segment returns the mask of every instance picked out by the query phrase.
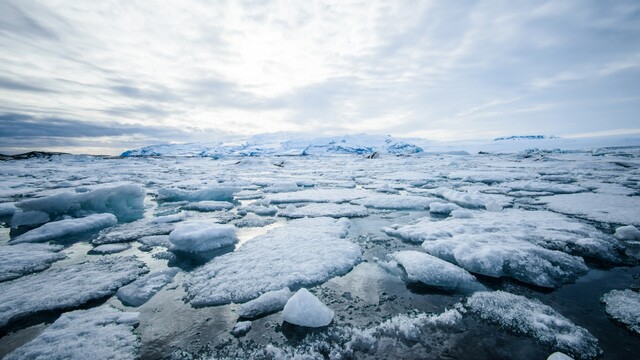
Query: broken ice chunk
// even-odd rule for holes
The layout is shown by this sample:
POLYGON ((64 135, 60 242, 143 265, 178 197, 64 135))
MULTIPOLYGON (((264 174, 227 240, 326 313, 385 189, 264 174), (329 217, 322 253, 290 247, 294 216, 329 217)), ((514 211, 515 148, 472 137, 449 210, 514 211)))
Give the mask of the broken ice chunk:
POLYGON ((112 294, 120 287, 132 281, 147 271, 145 264, 133 257, 102 257, 98 260, 54 269, 49 269, 43 272, 0 283, 0 328, 12 321, 41 311, 65 309, 79 306, 92 300, 99 299, 112 294))
POLYGON ((226 225, 208 222, 209 221, 188 221, 177 225, 174 230, 170 233, 169 238, 172 250, 194 253, 214 250, 226 246, 235 244, 238 240, 235 231, 234 225, 226 225))
POLYGON ((63 314, 52 324, 33 340, 21 346, 9 354, 5 359, 10 360, 28 359, 57 360, 68 359, 72 360, 99 359, 135 359, 138 351, 139 341, 133 330, 138 321, 138 313, 127 313, 110 306, 106 305, 87 310, 79 310, 63 314))
POLYGON ((543 344, 581 358, 588 359, 596 357, 602 352, 598 345, 598 340, 585 329, 576 325, 550 307, 539 302, 525 297, 501 291, 492 292, 477 292, 468 299, 466 305, 473 313, 482 319, 498 325, 505 330, 532 337, 543 344))
POLYGON ((396 210, 405 210, 412 209, 419 210, 428 209, 431 203, 436 202, 435 198, 428 197, 404 195, 378 194, 374 194, 360 199, 353 200, 352 203, 364 206, 368 208, 396 210))
POLYGON ((235 324, 233 330, 232 328, 231 334, 236 337, 239 337, 244 335, 248 333, 251 329, 252 325, 251 321, 243 321, 235 324))
POLYGON ((335 313, 325 305, 305 288, 302 288, 292 296, 287 302, 283 311, 283 320, 291 324, 300 326, 317 328, 326 326, 330 324, 335 313))
POLYGON ((461 209, 458 205, 451 203, 434 202, 429 205, 429 210, 431 213, 442 214, 448 214, 455 210, 461 209))
POLYGON ((91 254, 112 254, 121 252, 129 249, 131 245, 124 243, 119 243, 115 244, 106 244, 97 246, 88 252, 91 254))
POLYGON ((478 290, 484 288, 476 280, 474 276, 469 273, 465 270, 457 266, 433 256, 419 251, 400 251, 395 253, 391 256, 404 271, 407 280, 414 283, 418 282, 428 286, 448 291, 465 290, 478 290))
POLYGON ((215 186, 194 190, 187 190, 175 188, 162 188, 158 190, 158 201, 170 202, 183 201, 205 201, 209 200, 216 201, 232 201, 234 192, 238 191, 240 189, 233 187, 215 186))
POLYGON ((18 236, 10 241, 11 244, 30 242, 41 242, 58 239, 58 238, 76 236, 85 233, 100 230, 117 224, 117 218, 112 214, 108 213, 91 215, 83 218, 62 220, 45 224, 37 228, 18 236))
POLYGON ((640 334, 640 293, 629 290, 612 290, 612 291, 604 295, 601 300, 606 306, 605 308, 608 315, 615 320, 625 325, 633 331, 640 334))
POLYGON ((348 217, 363 217, 368 215, 368 210, 364 207, 359 205, 324 203, 315 203, 299 207, 291 205, 286 208, 279 211, 278 216, 290 218, 317 217, 324 217, 326 216, 335 218, 348 217))
POLYGON ((622 226, 617 228, 615 232, 615 237, 621 240, 627 240, 636 241, 640 240, 640 230, 638 230, 635 226, 631 225, 626 225, 628 226, 622 226))
POLYGON ((65 253, 59 252, 63 249, 63 245, 36 244, 25 243, 23 244, 4 246, 0 246, 0 281, 7 281, 31 273, 43 270, 47 268, 53 263, 66 257, 65 253))
POLYGON ((195 211, 208 212, 233 209, 234 205, 232 203, 225 201, 199 201, 197 202, 190 203, 181 207, 185 210, 191 210, 195 211))
POLYGON ((241 305, 239 310, 239 314, 242 318, 253 319, 272 313, 282 310, 289 299, 293 295, 289 288, 285 288, 280 290, 271 291, 263 294, 257 298, 241 305))
POLYGON ((154 272, 146 275, 129 284, 122 287, 117 291, 116 295, 118 298, 124 305, 137 307, 145 303, 166 285, 170 283, 175 275, 179 272, 179 268, 173 267, 171 268, 154 272))

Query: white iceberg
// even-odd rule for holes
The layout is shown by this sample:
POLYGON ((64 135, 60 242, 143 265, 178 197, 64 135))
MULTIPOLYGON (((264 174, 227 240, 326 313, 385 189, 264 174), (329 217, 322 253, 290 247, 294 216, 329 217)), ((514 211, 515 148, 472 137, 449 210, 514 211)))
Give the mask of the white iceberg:
POLYGON ((587 359, 594 358, 602 352, 598 345, 598 340, 585 329, 576 325, 550 307, 539 302, 525 297, 501 291, 492 292, 477 292, 467 300, 466 305, 473 313, 482 319, 498 325, 503 329, 534 338, 539 342, 550 347, 578 357, 587 359))
POLYGON ((329 218, 309 218, 290 221, 284 226, 271 230, 266 234, 251 239, 236 251, 219 256, 193 272, 186 282, 187 298, 192 304, 197 306, 247 302, 267 292, 293 286, 311 286, 325 281, 332 277, 346 274, 360 261, 361 251, 358 246, 345 239, 348 231, 349 222, 345 219, 336 220, 329 218))
POLYGON ((289 299, 284 307, 282 317, 284 321, 295 325, 314 328, 326 326, 330 324, 334 316, 334 312, 321 302, 317 297, 312 294, 305 288, 301 288, 289 299))
POLYGON ((23 244, 4 246, 0 246, 0 282, 9 280, 20 277, 27 274, 44 270, 48 268, 53 263, 67 257, 62 251, 63 245, 37 244, 25 243, 23 244))
POLYGON ((125 312, 106 305, 87 310, 79 310, 63 314, 52 324, 34 339, 23 345, 7 355, 6 360, 19 360, 23 359, 44 360, 99 360, 116 359, 121 360, 137 358, 140 341, 133 331, 138 322, 138 312, 125 312))
POLYGON ((226 246, 235 244, 238 240, 235 231, 234 225, 225 225, 202 220, 200 221, 189 221, 178 224, 175 228, 169 235, 169 240, 171 243, 171 249, 174 250, 194 253, 214 250, 226 246))
POLYGON ((145 264, 133 257, 102 257, 95 261, 91 261, 48 270, 6 282, 0 283, 0 327, 6 326, 10 322, 38 312, 52 310, 60 310, 79 306, 93 300, 99 299, 112 294, 120 287, 134 280, 147 271, 145 264))
POLYGON ((116 295, 118 298, 124 305, 137 307, 145 303, 166 285, 171 282, 180 269, 175 267, 150 273, 136 280, 129 284, 122 287, 117 291, 116 295))
POLYGON ((289 299, 294 294, 287 288, 271 291, 264 293, 257 298, 241 305, 239 310, 239 314, 242 318, 253 319, 282 310, 289 299))
POLYGON ((117 218, 113 214, 107 213, 99 214, 90 215, 84 218, 70 219, 63 220, 47 223, 35 229, 29 231, 12 239, 10 243, 15 244, 29 242, 41 242, 59 239, 63 237, 72 237, 85 233, 97 231, 117 224, 117 218))

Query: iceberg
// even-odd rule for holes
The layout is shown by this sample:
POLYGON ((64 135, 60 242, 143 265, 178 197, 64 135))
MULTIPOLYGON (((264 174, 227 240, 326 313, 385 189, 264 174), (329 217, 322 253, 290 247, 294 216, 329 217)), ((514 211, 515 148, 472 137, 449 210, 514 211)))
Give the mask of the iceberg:
POLYGON ((295 325, 314 328, 326 326, 330 324, 335 313, 325 305, 305 288, 301 288, 289 299, 284 307, 282 317, 284 321, 295 325))

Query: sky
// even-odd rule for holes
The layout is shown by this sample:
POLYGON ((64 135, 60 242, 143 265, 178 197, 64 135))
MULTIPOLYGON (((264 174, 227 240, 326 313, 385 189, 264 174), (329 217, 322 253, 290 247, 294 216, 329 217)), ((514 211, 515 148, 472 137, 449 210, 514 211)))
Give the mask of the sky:
POLYGON ((444 140, 486 139, 508 135, 546 134, 570 137, 640 133, 640 1, 594 0, 532 1, 348 1, 221 1, 0 0, 0 154, 40 150, 108 154, 157 143, 216 141, 261 133, 284 132, 330 135, 365 133, 444 140))

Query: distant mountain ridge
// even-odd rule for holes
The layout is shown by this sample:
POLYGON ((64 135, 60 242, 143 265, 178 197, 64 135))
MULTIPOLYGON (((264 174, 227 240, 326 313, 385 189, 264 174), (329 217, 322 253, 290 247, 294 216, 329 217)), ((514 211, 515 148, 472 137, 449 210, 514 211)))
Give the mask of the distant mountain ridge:
POLYGON ((281 139, 276 135, 266 134, 252 137, 241 143, 226 143, 222 142, 214 143, 164 144, 153 145, 123 152, 121 156, 126 157, 141 156, 209 157, 214 158, 241 156, 263 156, 267 155, 280 156, 327 156, 350 155, 370 155, 375 153, 399 155, 408 155, 423 152, 423 147, 416 142, 426 143, 424 139, 399 139, 391 136, 369 135, 351 135, 332 137, 315 138, 281 139))
POLYGON ((558 136, 532 135, 515 135, 517 136, 498 137, 494 139, 494 141, 515 140, 536 140, 551 139, 555 139, 559 138, 558 136))

